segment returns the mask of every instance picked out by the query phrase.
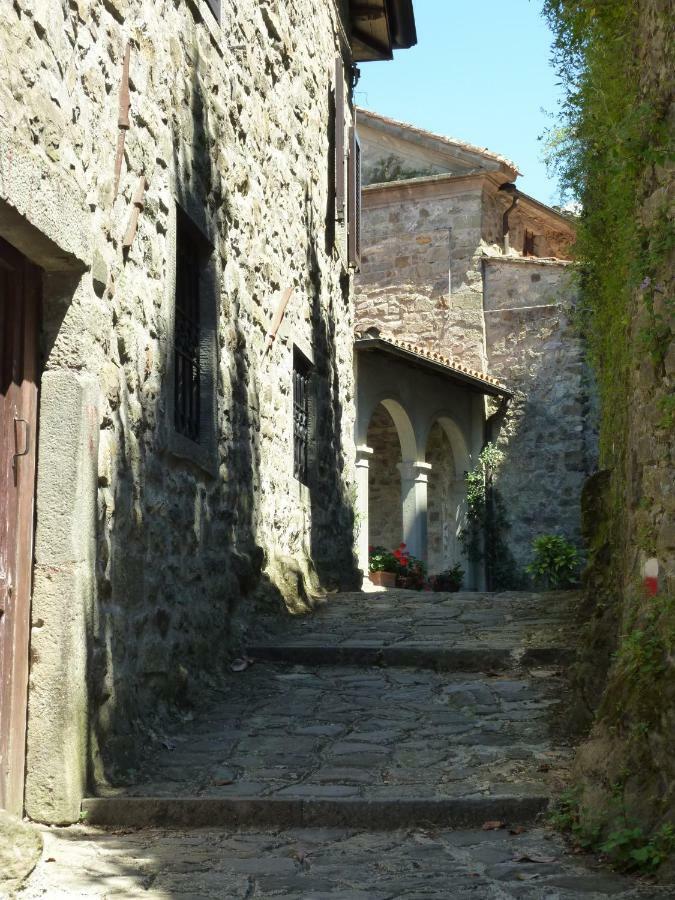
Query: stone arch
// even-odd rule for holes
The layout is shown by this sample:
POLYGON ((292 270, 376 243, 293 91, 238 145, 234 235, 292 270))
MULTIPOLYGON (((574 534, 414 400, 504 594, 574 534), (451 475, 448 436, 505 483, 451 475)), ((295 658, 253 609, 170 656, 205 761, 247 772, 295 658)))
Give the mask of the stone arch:
POLYGON ((471 456, 462 429, 449 414, 435 415, 427 432, 425 443, 425 460, 431 464, 428 485, 428 560, 430 573, 434 574, 459 563, 465 571, 464 587, 468 587, 472 577, 460 540, 460 534, 466 517, 466 491, 465 474, 471 466, 471 456))
POLYGON ((404 446, 409 447, 411 435, 410 425, 402 415, 402 406, 386 400, 377 404, 370 417, 367 433, 367 443, 372 452, 369 464, 368 495, 368 544, 394 548, 402 540, 403 526, 401 503, 401 487, 399 467, 404 455, 404 446))
POLYGON ((468 442, 463 430, 449 413, 442 412, 436 414, 431 418, 422 444, 426 450, 430 434, 435 425, 439 425, 446 434, 452 448, 455 461, 455 474, 463 479, 465 472, 469 471, 472 465, 471 455, 468 442))
POLYGON ((396 427, 401 447, 402 460, 417 460, 417 442, 413 426, 408 414, 402 405, 397 401, 393 399, 384 399, 379 402, 387 411, 393 420, 396 427))
POLYGON ((417 460, 418 442, 411 418, 401 401, 391 394, 387 393, 379 396, 373 401, 371 406, 361 424, 362 433, 361 438, 357 443, 367 444, 367 432, 373 417, 380 405, 386 409, 394 423, 398 435, 401 448, 402 460, 417 460))

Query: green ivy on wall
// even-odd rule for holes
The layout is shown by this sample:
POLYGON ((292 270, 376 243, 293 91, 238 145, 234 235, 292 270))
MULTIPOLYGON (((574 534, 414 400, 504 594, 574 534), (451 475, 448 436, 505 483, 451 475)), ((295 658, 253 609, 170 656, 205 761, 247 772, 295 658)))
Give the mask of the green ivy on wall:
POLYGON ((467 507, 466 524, 459 537, 468 559, 475 563, 484 561, 489 590, 517 589, 522 587, 523 578, 507 545, 507 536, 510 526, 504 502, 494 483, 494 477, 503 459, 503 453, 491 442, 480 453, 477 464, 465 477, 467 490, 467 507))

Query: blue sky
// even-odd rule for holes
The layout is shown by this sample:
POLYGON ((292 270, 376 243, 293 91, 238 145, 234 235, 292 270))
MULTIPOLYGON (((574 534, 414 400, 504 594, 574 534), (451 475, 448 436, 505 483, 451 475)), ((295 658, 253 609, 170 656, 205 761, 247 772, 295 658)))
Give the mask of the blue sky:
POLYGON ((361 78, 354 94, 357 104, 373 111, 501 153, 515 162, 523 175, 518 179, 519 188, 546 203, 558 202, 557 184, 548 177, 540 158, 542 151, 538 138, 551 121, 542 110, 555 113, 560 94, 555 73, 549 62, 552 36, 541 14, 542 0, 414 0, 418 39, 417 47, 396 53, 394 61, 361 64, 361 78))

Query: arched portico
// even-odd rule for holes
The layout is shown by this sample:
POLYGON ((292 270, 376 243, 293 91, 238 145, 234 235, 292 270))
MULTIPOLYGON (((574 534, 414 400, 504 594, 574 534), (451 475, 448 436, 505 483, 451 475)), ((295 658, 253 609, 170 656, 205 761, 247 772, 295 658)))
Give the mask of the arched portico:
POLYGON ((388 395, 377 398, 366 426, 363 442, 357 444, 357 485, 358 547, 359 565, 365 573, 368 568, 368 545, 375 542, 393 548, 402 540, 413 555, 421 559, 426 559, 426 494, 428 463, 419 457, 419 425, 416 433, 412 418, 399 400, 388 395), (379 505, 373 510, 372 499, 379 505), (387 435, 387 421, 391 426, 387 435))
MULTIPOLYGON (((466 570, 458 538, 466 511, 465 473, 474 466, 485 439, 485 394, 508 395, 506 390, 487 377, 456 367, 441 357, 378 337, 357 339, 357 419, 356 423, 358 546, 359 566, 367 574, 370 537, 369 473, 376 452, 369 439, 369 427, 378 407, 385 411, 397 438, 400 456, 390 467, 390 504, 398 497, 396 516, 402 538, 414 555, 426 561, 428 557, 428 494, 430 477, 433 492, 437 483, 434 474, 436 464, 427 453, 432 429, 441 430, 447 451, 441 461, 447 470, 445 506, 438 515, 445 537, 445 548, 431 558, 432 567, 461 562, 466 570), (392 470, 395 464, 399 476, 397 492, 392 470)), ((468 571, 466 587, 481 588, 483 579, 479 571, 468 571)), ((391 532, 382 543, 395 546, 391 532)))

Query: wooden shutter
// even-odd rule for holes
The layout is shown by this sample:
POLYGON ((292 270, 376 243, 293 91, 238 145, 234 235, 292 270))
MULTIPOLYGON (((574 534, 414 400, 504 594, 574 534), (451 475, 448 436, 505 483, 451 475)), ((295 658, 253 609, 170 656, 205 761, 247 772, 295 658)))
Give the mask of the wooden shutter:
POLYGON ((355 127, 352 125, 350 129, 349 144, 348 193, 348 260, 350 265, 358 269, 361 262, 361 149, 355 127))
POLYGON ((335 146, 335 216, 338 221, 343 222, 345 215, 345 103, 344 76, 344 67, 342 57, 338 56, 335 60, 335 120, 334 124, 335 146))

